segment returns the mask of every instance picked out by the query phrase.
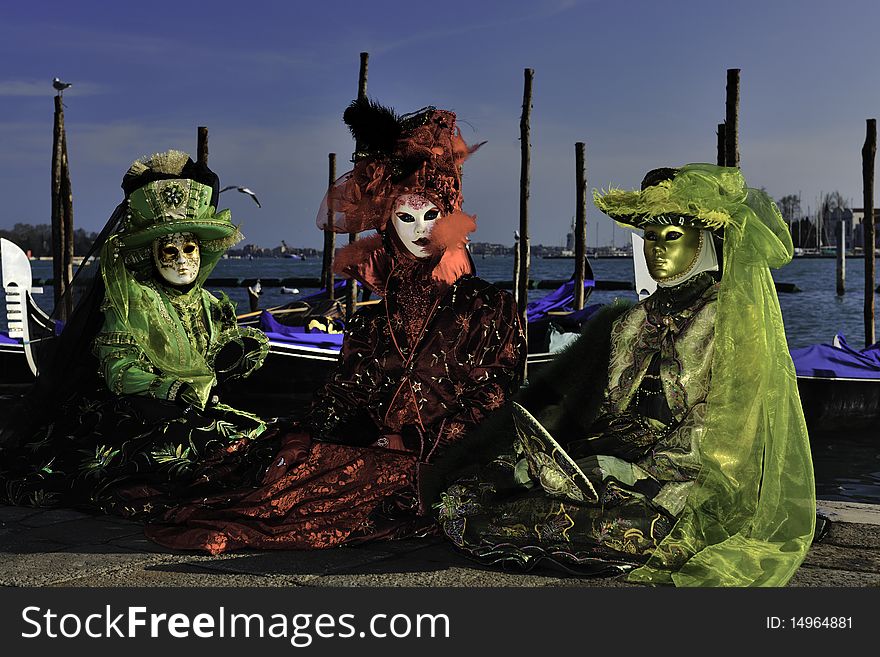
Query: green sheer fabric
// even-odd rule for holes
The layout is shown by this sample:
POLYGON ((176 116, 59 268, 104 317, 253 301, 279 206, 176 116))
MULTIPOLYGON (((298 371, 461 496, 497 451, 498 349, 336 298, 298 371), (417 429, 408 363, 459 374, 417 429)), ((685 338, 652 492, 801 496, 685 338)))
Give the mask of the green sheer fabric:
POLYGON ((658 547, 646 565, 628 575, 633 582, 687 586, 777 586, 786 584, 806 555, 815 529, 815 489, 809 441, 774 284, 768 267, 779 267, 790 262, 793 252, 792 238, 775 204, 763 191, 747 188, 739 170, 704 164, 682 166, 673 179, 641 192, 614 191, 595 195, 597 206, 629 229, 651 216, 672 213, 686 214, 707 226, 724 228, 723 271, 718 298, 710 389, 707 400, 706 429, 699 447, 701 470, 675 526, 658 547))
POLYGON ((163 208, 155 207, 156 214, 138 221, 145 213, 134 212, 128 224, 124 223, 119 232, 108 238, 101 251, 101 271, 105 286, 105 298, 102 308, 116 318, 118 324, 125 327, 152 364, 166 375, 190 385, 197 395, 202 408, 206 404, 216 375, 203 354, 193 346, 183 325, 177 315, 169 312, 169 295, 180 293, 162 291, 153 274, 151 240, 161 235, 184 231, 214 238, 200 240, 201 263, 199 272, 191 290, 186 293, 200 299, 202 285, 227 249, 241 239, 241 232, 232 224, 228 209, 218 213, 207 202, 211 191, 208 186, 189 180, 164 180, 149 184, 131 194, 131 205, 137 207, 139 195, 177 183, 189 195, 184 197, 186 223, 166 220, 174 215, 160 213, 163 208), (149 235, 149 240, 139 238, 149 235))

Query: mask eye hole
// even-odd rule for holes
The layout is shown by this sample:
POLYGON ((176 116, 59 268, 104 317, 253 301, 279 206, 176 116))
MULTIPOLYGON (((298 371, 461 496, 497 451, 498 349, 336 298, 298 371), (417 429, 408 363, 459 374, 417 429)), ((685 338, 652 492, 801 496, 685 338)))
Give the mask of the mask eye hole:
POLYGON ((415 221, 415 218, 411 215, 407 213, 403 212, 398 212, 396 215, 399 220, 404 223, 411 223, 415 221))
POLYGON ((176 246, 171 245, 165 245, 161 250, 162 255, 167 258, 175 258, 179 255, 179 251, 176 246))
POLYGON ((432 221, 438 218, 440 213, 438 209, 432 209, 425 213, 424 217, 425 221, 432 221))
POLYGON ((657 235, 655 231, 651 230, 645 232, 643 237, 647 241, 656 241, 657 239, 657 235))
POLYGON ((191 242, 184 245, 183 249, 183 253, 187 255, 191 255, 196 251, 197 245, 191 242))
POLYGON ((666 240, 669 241, 677 240, 683 236, 683 233, 682 233, 678 231, 669 231, 666 235, 666 240))

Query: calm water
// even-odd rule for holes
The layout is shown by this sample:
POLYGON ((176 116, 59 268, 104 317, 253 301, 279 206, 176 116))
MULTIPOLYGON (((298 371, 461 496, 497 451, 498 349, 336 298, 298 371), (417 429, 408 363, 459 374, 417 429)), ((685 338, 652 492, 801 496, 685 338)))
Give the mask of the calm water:
MULTIPOLYGON (((837 332, 843 333, 852 347, 864 346, 863 312, 864 264, 861 259, 847 259, 848 294, 838 298, 835 289, 835 261, 831 259, 807 259, 803 258, 773 272, 776 281, 796 284, 802 292, 779 295, 789 346, 795 348, 831 340, 837 332)), ((872 430, 859 435, 811 436, 818 494, 823 498, 880 503, 880 451, 876 447, 880 430, 872 430)), ((212 275, 217 277, 250 278, 320 277, 321 260, 260 259, 256 260, 222 260, 212 275)), ((598 259, 591 262, 596 278, 601 280, 634 281, 631 259, 598 259)), ((574 260, 532 259, 531 276, 533 280, 566 279, 571 275, 574 260)), ((491 281, 512 279, 513 257, 488 257, 475 259, 478 275, 491 281)), ((279 288, 263 288, 261 307, 280 305, 316 290, 301 288, 299 296, 282 294, 279 288)), ((635 299, 635 292, 594 291, 589 303, 606 303, 620 297, 635 299)), ((230 288, 225 290, 243 313, 249 308, 245 288, 230 288)), ((45 279, 51 277, 51 262, 33 262, 33 276, 45 279)), ((51 305, 51 289, 47 288, 45 294, 35 297, 47 310, 51 305)), ((537 299, 547 294, 548 290, 529 290, 529 300, 537 299)), ((0 317, 0 328, 5 328, 5 312, 0 317)))
MULTIPOLYGON (((861 259, 851 258, 847 260, 848 293, 839 298, 835 291, 835 261, 831 259, 814 259, 802 258, 773 273, 775 281, 795 284, 803 291, 779 295, 789 346, 795 348, 831 341, 837 331, 844 334, 852 347, 864 347, 863 310, 864 264, 861 259)), ((253 278, 320 277, 320 259, 301 260, 283 259, 229 260, 219 262, 212 277, 253 278)), ((633 282, 634 278, 631 258, 592 260, 591 264, 597 279, 633 282)), ((572 274, 573 260, 532 258, 531 278, 535 280, 566 279, 572 274)), ((486 256, 475 260, 478 275, 491 281, 512 279, 513 261, 511 257, 486 256)), ((299 296, 282 294, 279 288, 264 287, 260 307, 270 307, 288 302, 316 290, 301 288, 299 296)), ((635 292, 615 291, 594 291, 589 303, 605 303, 619 297, 636 299, 635 292)), ((241 313, 248 310, 246 288, 230 288, 225 290, 238 305, 241 313)), ((51 262, 37 261, 33 263, 33 277, 46 279, 51 277, 51 262)), ((35 298, 45 307, 51 306, 51 288, 35 298)), ((529 290, 529 300, 535 300, 547 294, 549 290, 529 290)), ((0 318, 0 326, 5 327, 5 315, 0 318)))
MULTIPOLYGON (((863 314, 864 262, 860 259, 847 259, 848 294, 838 298, 835 289, 835 263, 833 259, 803 259, 795 260, 787 266, 773 272, 775 281, 795 284, 803 291, 779 295, 789 346, 795 348, 823 342, 830 342, 838 330, 846 336, 851 346, 864 346, 863 314)), ((271 277, 320 276, 320 260, 265 259, 261 260, 226 260, 218 263, 214 276, 244 278, 258 276, 271 277)), ((628 259, 599 259, 591 261, 596 279, 633 282, 632 260, 628 259)), ((566 279, 572 274, 573 260, 533 258, 530 277, 535 280, 566 279)), ((512 279, 513 258, 488 256, 475 259, 478 275, 491 281, 512 279)), ((297 297, 281 294, 279 289, 265 288, 261 306, 268 307, 286 302, 297 297)), ((617 297, 637 298, 634 292, 616 291, 595 291, 590 298, 591 303, 606 303, 617 297)), ((242 288, 226 290, 244 311, 247 307, 246 291, 242 288)), ((529 300, 535 300, 547 294, 549 290, 529 290, 529 300)), ((302 289, 302 295, 314 291, 302 289)))

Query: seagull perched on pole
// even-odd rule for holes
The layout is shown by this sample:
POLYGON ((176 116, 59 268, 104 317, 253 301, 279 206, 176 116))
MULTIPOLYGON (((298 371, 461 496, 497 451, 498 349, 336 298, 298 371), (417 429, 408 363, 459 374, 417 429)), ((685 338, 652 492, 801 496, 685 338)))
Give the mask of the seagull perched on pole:
POLYGON ((222 193, 231 189, 235 189, 240 192, 248 195, 253 198, 258 207, 262 207, 254 192, 248 188, 239 186, 231 185, 221 189, 219 193, 222 193))
POLYGON ((73 84, 61 81, 58 77, 54 77, 52 82, 53 88, 59 92, 59 95, 63 95, 63 91, 68 88, 73 84))

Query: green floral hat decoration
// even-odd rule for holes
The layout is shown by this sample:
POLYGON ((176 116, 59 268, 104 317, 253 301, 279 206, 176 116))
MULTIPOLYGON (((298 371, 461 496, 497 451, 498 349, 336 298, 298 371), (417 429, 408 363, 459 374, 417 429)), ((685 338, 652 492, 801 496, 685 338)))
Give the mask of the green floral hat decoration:
POLYGON ((677 169, 654 170, 658 173, 667 172, 673 175, 659 175, 664 179, 652 184, 650 172, 641 189, 631 191, 613 188, 604 191, 594 190, 593 199, 596 206, 623 227, 640 229, 649 224, 694 226, 719 232, 729 225, 747 198, 748 192, 743 176, 738 169, 707 164, 689 164, 677 169))

